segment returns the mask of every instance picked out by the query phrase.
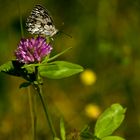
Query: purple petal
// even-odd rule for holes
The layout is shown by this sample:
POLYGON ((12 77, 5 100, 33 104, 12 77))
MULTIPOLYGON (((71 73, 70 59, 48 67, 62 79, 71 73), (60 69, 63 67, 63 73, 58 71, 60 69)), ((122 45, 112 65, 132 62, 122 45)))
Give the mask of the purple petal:
POLYGON ((34 38, 21 39, 21 40, 16 51, 15 50, 15 55, 18 61, 28 64, 30 63, 34 63, 41 62, 45 56, 47 56, 50 52, 51 54, 52 47, 48 44, 46 43, 46 39, 42 37, 38 36, 40 37, 34 38))

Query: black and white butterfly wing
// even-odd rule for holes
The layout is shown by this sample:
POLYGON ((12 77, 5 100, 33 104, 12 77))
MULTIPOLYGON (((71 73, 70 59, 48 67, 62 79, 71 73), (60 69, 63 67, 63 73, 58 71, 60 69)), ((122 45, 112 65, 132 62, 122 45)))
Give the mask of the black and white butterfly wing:
POLYGON ((51 17, 46 9, 40 5, 36 5, 31 12, 31 13, 27 19, 26 24, 27 30, 32 34, 42 35, 51 36, 55 35, 58 31, 55 27, 53 23, 53 21, 51 17))

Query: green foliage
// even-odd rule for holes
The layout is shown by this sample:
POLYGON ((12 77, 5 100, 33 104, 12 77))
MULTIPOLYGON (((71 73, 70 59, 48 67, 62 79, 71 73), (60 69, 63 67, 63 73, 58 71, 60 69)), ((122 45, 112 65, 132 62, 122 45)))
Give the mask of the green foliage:
POLYGON ((95 130, 94 134, 93 132, 90 128, 90 127, 86 125, 82 130, 80 133, 80 135, 77 134, 80 132, 76 131, 73 131, 75 132, 68 134, 66 139, 66 135, 64 123, 63 119, 60 120, 60 130, 61 140, 67 140, 65 139, 71 140, 87 140, 85 139, 90 140, 125 140, 124 138, 117 136, 112 136, 112 133, 119 127, 123 120, 125 115, 124 114, 126 110, 126 109, 121 106, 121 105, 116 103, 112 105, 104 111, 98 119, 95 125, 95 130), (80 138, 81 136, 81 139, 80 138))
POLYGON ((20 87, 20 88, 29 86, 31 82, 32 82, 36 81, 36 77, 35 73, 36 73, 35 69, 37 68, 40 75, 40 76, 45 77, 52 79, 60 79, 68 77, 83 71, 83 67, 82 67, 79 65, 72 63, 64 61, 56 61, 50 62, 51 61, 55 59, 66 52, 72 48, 69 48, 50 58, 47 56, 42 63, 32 64, 24 64, 19 62, 15 60, 11 61, 9 61, 6 63, 0 66, 0 72, 2 72, 6 73, 10 75, 22 77, 29 82, 21 84, 20 87), (48 63, 49 61, 50 63, 48 63))
POLYGON ((93 134, 90 130, 90 128, 87 124, 82 130, 80 134, 81 137, 87 139, 93 138, 93 134))
POLYGON ((109 136, 102 138, 102 140, 126 140, 124 138, 117 136, 109 136))
MULTIPOLYGON (((54 79, 59 79, 71 76, 80 72, 83 71, 83 68, 79 65, 72 63, 64 61, 56 61, 44 64, 45 63, 39 64, 35 64, 25 65, 14 60, 13 61, 9 61, 6 63, 0 66, 0 72, 4 72, 11 75, 15 76, 19 76, 22 77, 28 81, 23 83, 20 86, 20 88, 24 88, 30 86, 32 82, 38 82, 36 81, 35 70, 37 70, 38 71, 40 76, 49 78, 54 79)), ((113 105, 105 110, 98 119, 95 125, 95 132, 93 133, 88 126, 83 129, 78 137, 80 136, 85 139, 102 140, 124 140, 123 138, 116 136, 110 136, 120 125, 124 119, 125 115, 124 114, 126 110, 119 104, 113 104, 113 105)), ((61 138, 62 140, 66 140, 66 134, 65 130, 64 123, 63 119, 61 119, 60 124, 60 132, 61 138)), ((60 139, 56 137, 53 139, 58 140, 60 139)), ((69 135, 72 137, 74 136, 69 135)), ((40 83, 35 83, 38 84, 40 83)), ((76 135, 77 137, 77 132, 76 135)))
POLYGON ((8 62, 0 66, 0 72, 3 72, 7 73, 8 71, 12 71, 14 68, 12 62, 13 61, 8 61, 8 62))
POLYGON ((65 129, 64 122, 63 118, 61 118, 60 123, 60 132, 61 138, 62 140, 66 140, 66 134, 65 129))
POLYGON ((83 68, 79 65, 72 63, 64 61, 53 61, 55 62, 49 63, 46 65, 40 65, 38 69, 41 76, 44 77, 45 77, 53 79, 59 79, 68 77, 83 71, 83 68))
POLYGON ((113 104, 113 105, 105 110, 98 119, 95 125, 95 130, 94 135, 91 131, 88 126, 84 128, 81 132, 80 136, 86 139, 101 140, 124 140, 123 138, 116 136, 110 136, 120 125, 124 119, 124 114, 126 110, 127 109, 125 109, 119 104, 113 104))
MULTIPOLYGON (((37 67, 39 72, 40 76, 49 78, 54 79, 59 79, 68 77, 83 71, 83 67, 82 67, 79 65, 72 63, 64 61, 56 61, 46 64, 35 64, 25 65, 16 61, 8 61, 8 62, 0 66, 0 72, 2 72, 6 73, 10 75, 22 77, 26 80, 30 82, 34 82, 36 80, 35 75, 35 67, 37 67)), ((30 84, 28 83, 24 83, 19 87, 25 87, 30 84)))
POLYGON ((15 76, 21 77, 28 81, 32 82, 35 81, 36 78, 34 77, 36 77, 34 72, 32 71, 31 73, 31 68, 25 69, 26 68, 22 68, 24 64, 19 62, 15 60, 11 60, 13 61, 9 61, 4 64, 0 66, 0 72, 3 72, 10 75, 15 76))
POLYGON ((96 123, 95 128, 95 136, 99 137, 97 138, 102 138, 106 136, 111 135, 120 125, 124 119, 124 114, 126 110, 127 109, 124 109, 121 105, 117 104, 113 104, 112 106, 105 110, 101 116, 99 118, 96 123))

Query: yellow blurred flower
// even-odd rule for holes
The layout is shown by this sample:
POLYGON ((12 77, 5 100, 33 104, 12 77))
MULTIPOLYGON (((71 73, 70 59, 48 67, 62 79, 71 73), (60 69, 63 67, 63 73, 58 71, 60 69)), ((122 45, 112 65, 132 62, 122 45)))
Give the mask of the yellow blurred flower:
POLYGON ((85 108, 85 112, 87 116, 94 119, 98 118, 99 114, 100 116, 101 110, 102 109, 98 108, 100 107, 94 104, 88 104, 85 108))
POLYGON ((89 69, 85 70, 85 71, 81 73, 80 78, 83 84, 88 85, 93 85, 96 81, 96 76, 95 72, 90 69, 89 69))

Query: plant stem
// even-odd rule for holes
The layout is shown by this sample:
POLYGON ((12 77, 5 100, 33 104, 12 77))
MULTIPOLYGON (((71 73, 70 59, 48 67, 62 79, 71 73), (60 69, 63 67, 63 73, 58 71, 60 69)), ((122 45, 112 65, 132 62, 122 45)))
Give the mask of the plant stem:
POLYGON ((21 11, 21 7, 20 0, 18 0, 18 7, 19 17, 20 25, 21 35, 22 39, 24 37, 23 24, 21 11))
POLYGON ((42 94, 42 87, 38 85, 36 85, 36 89, 38 93, 40 99, 45 113, 46 119, 47 117, 48 124, 50 128, 51 132, 53 136, 54 139, 56 137, 56 133, 53 125, 52 122, 50 115, 48 111, 48 109, 47 102, 45 105, 46 100, 45 102, 43 95, 42 94))
POLYGON ((32 140, 36 140, 36 126, 37 120, 35 108, 35 93, 34 96, 31 92, 31 90, 29 86, 28 88, 28 96, 29 100, 30 112, 31 118, 32 132, 32 140))

